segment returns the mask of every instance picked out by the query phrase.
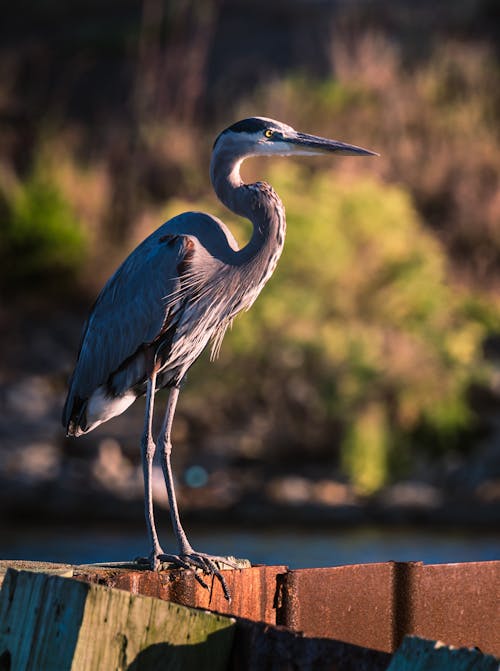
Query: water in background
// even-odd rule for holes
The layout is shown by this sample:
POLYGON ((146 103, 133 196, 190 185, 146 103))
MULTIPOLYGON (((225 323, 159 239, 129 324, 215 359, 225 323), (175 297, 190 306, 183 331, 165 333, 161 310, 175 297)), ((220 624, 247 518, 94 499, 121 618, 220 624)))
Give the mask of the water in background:
MULTIPOLYGON (((495 560, 500 559, 500 533, 446 532, 442 530, 361 528, 353 530, 267 530, 215 529, 212 533, 206 528, 193 527, 188 534, 195 549, 221 555, 233 555, 250 559, 254 564, 287 565, 291 568, 315 567, 394 560, 401 561, 422 561, 426 563, 440 563, 495 560)), ((0 558, 34 560, 78 564, 128 560, 147 553, 146 532, 107 530, 57 528, 53 530, 0 531, 0 558)), ((173 551, 173 539, 169 535, 165 537, 164 551, 173 551)))

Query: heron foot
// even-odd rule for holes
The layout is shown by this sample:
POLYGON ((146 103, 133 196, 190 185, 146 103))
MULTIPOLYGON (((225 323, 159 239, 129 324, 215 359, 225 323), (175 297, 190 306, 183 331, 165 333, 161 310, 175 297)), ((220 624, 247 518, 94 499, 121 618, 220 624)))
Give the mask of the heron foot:
POLYGON ((170 563, 185 569, 193 571, 194 576, 198 583, 206 589, 210 589, 208 585, 197 570, 201 570, 204 575, 212 576, 218 579, 223 590, 224 596, 227 601, 231 602, 231 596, 225 580, 221 572, 221 565, 225 565, 233 569, 240 568, 236 560, 231 557, 221 557, 198 552, 191 549, 186 552, 178 555, 166 554, 162 554, 160 558, 162 562, 170 563))
POLYGON ((164 555, 163 549, 159 548, 158 551, 152 551, 148 557, 136 557, 133 562, 137 564, 142 568, 154 571, 159 571, 162 567, 162 558, 164 555))

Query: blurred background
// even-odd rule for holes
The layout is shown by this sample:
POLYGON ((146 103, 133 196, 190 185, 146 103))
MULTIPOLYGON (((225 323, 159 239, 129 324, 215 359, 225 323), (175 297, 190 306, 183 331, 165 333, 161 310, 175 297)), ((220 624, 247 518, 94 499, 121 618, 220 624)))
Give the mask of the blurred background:
MULTIPOLYGON (((218 131, 251 114, 277 118, 301 130, 361 145, 381 153, 379 159, 301 159, 249 161, 242 170, 246 180, 268 179, 287 207, 288 238, 279 267, 252 310, 237 319, 215 364, 204 357, 191 368, 174 425, 174 462, 180 503, 187 529, 200 549, 248 556, 252 561, 307 566, 391 559, 446 561, 500 557, 500 7, 495 0, 458 0, 452 3, 403 0, 177 0, 76 0, 72 3, 26 0, 4 7, 0 31, 0 556, 79 562, 130 558, 145 550, 139 444, 144 404, 139 400, 126 413, 79 440, 66 440, 59 418, 84 319, 103 283, 135 245, 165 220, 186 209, 205 210, 223 218, 244 245, 251 227, 225 210, 212 193, 208 176, 209 153, 218 131)), ((160 469, 155 469, 155 492, 162 534, 171 539, 160 469)), ((158 412, 167 398, 159 395, 158 412)))

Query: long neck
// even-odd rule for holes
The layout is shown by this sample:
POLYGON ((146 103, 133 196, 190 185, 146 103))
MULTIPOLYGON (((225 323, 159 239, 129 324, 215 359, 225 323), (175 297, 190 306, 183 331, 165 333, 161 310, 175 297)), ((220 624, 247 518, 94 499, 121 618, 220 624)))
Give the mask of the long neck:
POLYGON ((235 253, 238 265, 249 264, 261 266, 266 281, 274 269, 283 248, 286 226, 285 212, 282 202, 274 190, 267 183, 244 184, 240 175, 240 167, 242 160, 229 157, 220 151, 213 155, 210 170, 210 175, 214 189, 219 199, 233 212, 250 220, 253 225, 253 232, 250 240, 246 246, 235 253))

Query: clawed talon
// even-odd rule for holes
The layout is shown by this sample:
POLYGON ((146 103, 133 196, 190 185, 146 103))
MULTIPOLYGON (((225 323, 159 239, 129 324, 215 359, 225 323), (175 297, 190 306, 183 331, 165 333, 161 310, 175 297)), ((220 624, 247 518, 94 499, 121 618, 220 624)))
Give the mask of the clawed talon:
POLYGON ((191 551, 177 555, 161 553, 144 557, 135 557, 134 562, 145 568, 152 570, 161 570, 164 563, 169 563, 174 564, 182 568, 192 571, 197 582, 205 589, 210 589, 210 587, 196 570, 197 569, 201 570, 205 575, 210 575, 216 577, 221 584, 226 600, 231 601, 231 596, 225 580, 216 563, 224 564, 233 569, 238 569, 238 564, 234 561, 226 557, 216 556, 191 551))
POLYGON ((153 571, 157 571, 162 568, 162 564, 163 550, 156 553, 152 553, 147 557, 136 557, 133 562, 142 567, 153 571))
POLYGON ((185 569, 193 571, 194 576, 198 583, 206 589, 211 589, 196 570, 199 569, 206 575, 212 575, 218 579, 223 590, 224 596, 227 601, 231 601, 230 593, 225 580, 216 563, 224 564, 234 569, 239 567, 235 562, 225 557, 215 556, 191 551, 179 555, 163 554, 158 557, 161 561, 175 564, 185 569))

